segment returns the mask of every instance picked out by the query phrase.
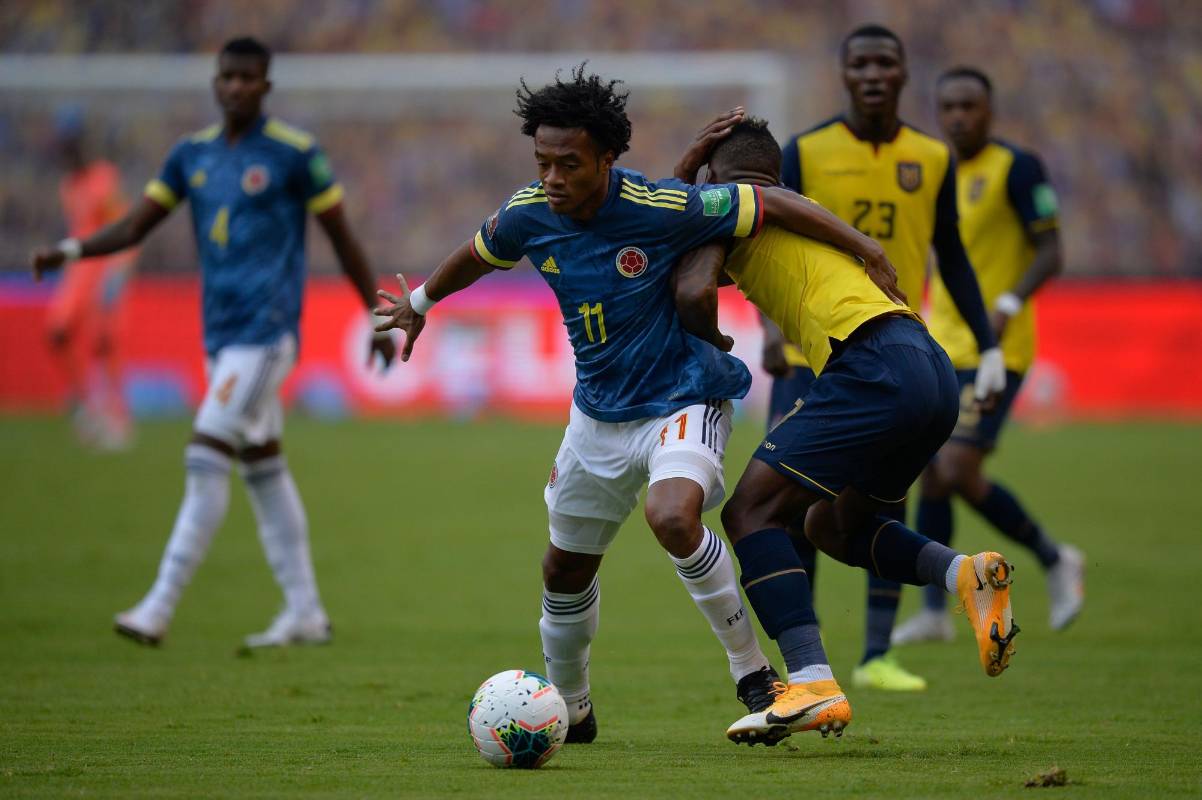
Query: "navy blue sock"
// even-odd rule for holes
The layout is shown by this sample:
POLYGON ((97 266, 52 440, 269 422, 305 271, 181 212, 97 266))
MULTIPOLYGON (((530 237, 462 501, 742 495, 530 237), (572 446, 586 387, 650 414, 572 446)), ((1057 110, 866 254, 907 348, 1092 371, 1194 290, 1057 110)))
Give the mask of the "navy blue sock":
POLYGON ((897 522, 882 515, 877 515, 872 527, 850 541, 848 564, 861 567, 882 578, 914 585, 943 585, 946 573, 957 553, 949 548, 931 540, 897 522))
MULTIPOLYGON (((932 540, 946 546, 950 545, 954 529, 954 520, 951 498, 923 498, 919 501, 916 524, 918 531, 932 540)), ((928 584, 924 589, 924 604, 927 609, 941 611, 946 608, 946 592, 941 585, 928 584)))
MULTIPOLYGON (((890 641, 901 596, 901 585, 895 581, 885 579, 869 572, 867 579, 867 594, 865 640, 865 647, 861 663, 883 655, 890 649, 890 641)), ((905 516, 905 504, 894 504, 882 515, 904 524, 905 516)))
POLYGON ((974 508, 992 525, 1004 535, 1027 548, 1034 554, 1045 569, 1054 565, 1059 559, 1059 550, 1057 544, 1044 533, 1038 524, 1034 522, 1012 494, 1000 484, 992 483, 989 492, 979 504, 974 504, 974 508))
POLYGON ((785 529, 766 529, 752 533, 734 543, 734 550, 741 566, 741 584, 765 632, 775 641, 783 631, 800 626, 816 624, 808 578, 785 529))
POLYGON ((795 550, 806 572, 812 597, 815 593, 817 556, 818 552, 814 545, 809 541, 804 532, 804 515, 788 529, 795 550))

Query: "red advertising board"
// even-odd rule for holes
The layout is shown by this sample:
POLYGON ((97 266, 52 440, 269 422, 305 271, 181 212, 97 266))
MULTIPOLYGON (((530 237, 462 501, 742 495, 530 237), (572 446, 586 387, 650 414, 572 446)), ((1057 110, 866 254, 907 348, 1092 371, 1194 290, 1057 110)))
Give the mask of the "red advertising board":
MULTIPOLYGON (((411 360, 382 375, 366 363, 367 318, 344 283, 330 278, 311 281, 305 303, 300 363, 286 386, 286 397, 322 408, 356 413, 413 415, 486 413, 562 420, 574 382, 570 349, 554 299, 542 283, 505 280, 487 281, 437 306, 411 360)), ((1061 283, 1042 293, 1039 307, 1040 355, 1020 406, 1020 413, 1080 417, 1202 417, 1202 285, 1186 283, 1061 283)), ((197 282, 193 279, 139 279, 132 284, 125 300, 123 348, 128 390, 135 395, 148 387, 166 389, 182 403, 197 403, 204 385, 197 282)), ((50 289, 16 279, 0 283, 0 409, 11 411, 53 409, 63 404, 66 382, 51 359, 45 340, 45 311, 50 289)), ((755 312, 734 290, 725 290, 720 323, 736 340, 736 353, 750 364, 757 377, 752 408, 760 407, 767 382, 758 370, 759 330, 755 312)))

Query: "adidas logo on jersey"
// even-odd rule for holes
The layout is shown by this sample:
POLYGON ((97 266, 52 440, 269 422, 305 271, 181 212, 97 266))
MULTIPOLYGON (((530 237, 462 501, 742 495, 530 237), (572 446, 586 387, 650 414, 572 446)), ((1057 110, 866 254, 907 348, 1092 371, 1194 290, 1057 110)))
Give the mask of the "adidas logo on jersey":
POLYGON ((548 257, 541 266, 541 271, 553 274, 559 274, 560 270, 557 265, 553 257, 548 257))

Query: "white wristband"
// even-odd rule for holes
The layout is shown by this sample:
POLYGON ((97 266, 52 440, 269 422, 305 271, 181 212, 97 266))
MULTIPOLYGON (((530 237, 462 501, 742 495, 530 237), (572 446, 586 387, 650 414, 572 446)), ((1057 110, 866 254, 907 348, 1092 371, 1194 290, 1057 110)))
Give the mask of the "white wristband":
POLYGON ((1008 317, 1013 317, 1021 311, 1023 306, 1023 301, 1016 295, 1010 292, 1006 292, 996 298, 994 308, 1008 317))
POLYGON ((72 237, 60 241, 57 245, 58 250, 63 255, 65 260, 69 262, 75 261, 81 258, 82 254, 82 244, 79 239, 72 237))
POLYGON ((425 316, 435 305, 437 301, 430 299, 427 295, 423 284, 411 292, 409 299, 411 307, 417 314, 425 316))

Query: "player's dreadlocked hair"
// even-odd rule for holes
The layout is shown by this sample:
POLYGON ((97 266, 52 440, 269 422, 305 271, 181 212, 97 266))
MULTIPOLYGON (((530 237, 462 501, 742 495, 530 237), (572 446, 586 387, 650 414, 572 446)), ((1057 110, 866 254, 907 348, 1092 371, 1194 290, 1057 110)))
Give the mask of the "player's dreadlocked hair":
POLYGON ((716 145, 710 156, 710 162, 720 161, 724 164, 773 176, 779 176, 781 165, 781 151, 765 120, 753 117, 746 117, 731 128, 730 134, 716 145))
POLYGON ((585 75, 585 62, 571 70, 571 81, 563 82, 557 72, 555 82, 533 92, 523 79, 516 93, 517 105, 515 112, 523 121, 521 130, 524 135, 533 136, 540 125, 562 128, 584 128, 603 153, 611 150, 616 158, 629 149, 631 125, 624 108, 630 92, 615 90, 622 82, 617 80, 605 81, 596 75, 585 75))

